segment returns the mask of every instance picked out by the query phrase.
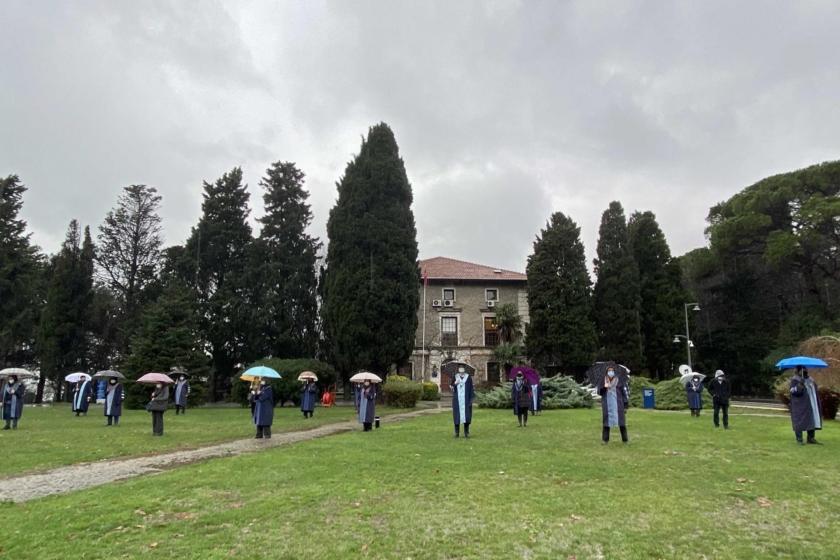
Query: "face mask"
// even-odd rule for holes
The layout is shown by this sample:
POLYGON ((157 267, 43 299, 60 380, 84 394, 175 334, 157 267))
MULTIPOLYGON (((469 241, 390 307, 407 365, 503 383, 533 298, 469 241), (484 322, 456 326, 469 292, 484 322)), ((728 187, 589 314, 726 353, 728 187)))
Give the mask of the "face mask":
POLYGON ((111 379, 109 383, 112 385, 115 385, 116 384, 116 380, 115 379, 111 379))
POLYGON ((693 380, 696 384, 699 380, 699 378, 693 378, 693 380))
POLYGON ((370 386, 370 382, 368 381, 367 380, 364 384, 365 388, 366 387, 370 386))
POLYGON ((12 385, 16 383, 17 381, 17 379, 13 377, 10 377, 8 381, 8 383, 12 385))
POLYGON ((611 378, 615 377, 615 372, 613 370, 609 370, 611 371, 608 371, 607 376, 611 378))
POLYGON ((157 384, 154 386, 158 389, 162 388, 162 384, 157 384))
POLYGON ((261 387, 262 386, 265 386, 266 384, 266 380, 265 382, 264 380, 260 382, 261 387))
POLYGON ((182 376, 180 377, 179 378, 180 381, 184 381, 187 379, 183 376, 182 376))

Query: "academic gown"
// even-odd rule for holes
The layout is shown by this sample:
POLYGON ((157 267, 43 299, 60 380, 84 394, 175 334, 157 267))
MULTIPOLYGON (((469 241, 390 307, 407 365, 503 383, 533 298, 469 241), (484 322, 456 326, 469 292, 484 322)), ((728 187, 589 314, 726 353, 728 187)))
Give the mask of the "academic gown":
POLYGON ((86 380, 79 386, 74 389, 73 398, 73 404, 72 411, 76 412, 87 413, 89 406, 89 400, 92 396, 92 381, 86 380))
POLYGON ((2 406, 3 420, 19 419, 22 414, 25 389, 20 381, 13 385, 5 384, 2 394, 2 406))
POLYGON ((308 383, 303 386, 300 393, 301 401, 300 407, 302 412, 313 412, 315 407, 318 395, 317 387, 315 383, 308 383))
POLYGON ((543 388, 541 382, 536 384, 531 385, 531 399, 530 403, 531 411, 534 412, 540 411, 542 407, 542 398, 543 388))
POLYGON ((174 393, 174 401, 175 405, 186 408, 187 404, 187 399, 190 391, 190 387, 189 383, 186 379, 184 382, 176 381, 174 393))
POLYGON ((358 413, 359 423, 373 423, 375 418, 375 409, 376 389, 371 385, 370 387, 361 389, 359 393, 359 411, 358 413))
POLYGON ((625 412, 629 402, 629 391, 624 382, 619 379, 614 386, 615 390, 612 396, 607 387, 602 386, 598 388, 598 394, 601 396, 602 416, 603 427, 626 426, 625 412))
POLYGON ((529 410, 531 405, 531 390, 529 385, 525 382, 518 386, 516 382, 513 382, 512 389, 513 413, 518 416, 529 410))
POLYGON ((694 383, 690 381, 685 386, 687 395, 688 405, 690 409, 702 409, 702 398, 703 382, 694 383))
POLYGON ((462 394, 460 394, 456 383, 457 375, 450 386, 452 397, 453 421, 455 425, 466 424, 471 423, 472 417, 472 407, 475 396, 473 381, 471 376, 467 376, 463 386, 462 394), (462 409, 461 403, 463 396, 463 417, 461 413, 462 409))
POLYGON ((790 381, 790 409, 793 431, 804 431, 822 429, 822 421, 817 384, 810 378, 795 375, 790 381))
POLYGON ((251 395, 251 398, 255 405, 253 414, 254 424, 259 427, 271 426, 273 424, 274 408, 273 390, 270 385, 265 385, 260 389, 256 395, 251 395))
POLYGON ((122 384, 118 383, 113 385, 109 383, 106 389, 106 396, 103 409, 105 417, 109 416, 120 417, 122 412, 122 403, 124 399, 124 392, 122 384))

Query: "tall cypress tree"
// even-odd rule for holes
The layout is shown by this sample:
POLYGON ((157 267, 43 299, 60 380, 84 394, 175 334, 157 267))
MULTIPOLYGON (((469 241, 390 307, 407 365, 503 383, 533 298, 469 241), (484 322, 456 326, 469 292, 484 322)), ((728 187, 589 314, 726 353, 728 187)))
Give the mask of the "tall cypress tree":
POLYGON ((19 217, 26 188, 15 174, 0 180, 0 369, 7 366, 25 364, 34 360, 34 348, 41 305, 39 295, 42 264, 37 249, 30 244, 30 235, 26 231, 26 222, 19 217))
POLYGON ((675 334, 682 332, 682 307, 685 297, 682 287, 681 269, 678 261, 672 257, 665 237, 652 212, 634 212, 629 221, 628 229, 633 255, 639 271, 640 285, 640 322, 644 353, 644 363, 651 376, 658 379, 669 377, 673 374, 675 364, 681 354, 679 345, 674 345, 672 341, 675 334))
POLYGON ((412 192, 393 132, 385 123, 371 127, 358 155, 347 167, 338 185, 338 201, 331 211, 327 227, 329 241, 324 282, 322 316, 326 344, 333 364, 345 377, 361 367, 385 374, 392 364, 403 364, 413 351, 419 301, 419 274, 415 220, 411 209, 412 192))
POLYGON ((187 242, 182 269, 197 298, 202 336, 209 344, 212 357, 212 367, 209 399, 214 400, 224 398, 229 389, 230 379, 237 364, 253 359, 246 344, 249 330, 253 327, 252 316, 262 310, 248 308, 245 272, 252 240, 251 227, 247 222, 249 193, 242 180, 241 168, 235 168, 213 183, 205 182, 201 217, 187 242))
POLYGON ((304 175, 293 163, 277 161, 268 169, 260 184, 265 190, 263 197, 266 213, 260 220, 262 227, 254 261, 258 278, 254 284, 263 293, 257 294, 262 301, 260 316, 266 320, 260 337, 265 343, 265 355, 283 358, 314 357, 317 349, 317 284, 316 271, 317 253, 321 246, 320 242, 306 232, 313 218, 308 201, 309 194, 303 187, 304 175))
POLYGON ((640 327, 640 301, 639 272, 631 250, 624 211, 620 203, 614 200, 602 215, 597 248, 597 257, 594 262, 597 279, 594 289, 594 313, 600 341, 599 358, 615 360, 636 371, 643 366, 640 327))
POLYGON ((41 317, 40 334, 40 347, 42 375, 39 384, 38 394, 42 396, 44 381, 50 379, 56 392, 56 398, 60 399, 64 375, 72 370, 86 371, 91 365, 89 361, 90 333, 90 315, 93 292, 94 247, 87 226, 83 235, 77 220, 72 220, 60 252, 53 258, 49 270, 49 282, 46 293, 46 303, 41 317))
POLYGON ((529 356, 538 368, 557 367, 560 371, 569 373, 578 372, 590 365, 594 356, 597 340, 592 314, 592 289, 579 227, 573 220, 558 211, 551 218, 545 229, 541 231, 533 246, 534 250, 528 259, 527 271, 530 324, 528 326, 526 342, 529 356))

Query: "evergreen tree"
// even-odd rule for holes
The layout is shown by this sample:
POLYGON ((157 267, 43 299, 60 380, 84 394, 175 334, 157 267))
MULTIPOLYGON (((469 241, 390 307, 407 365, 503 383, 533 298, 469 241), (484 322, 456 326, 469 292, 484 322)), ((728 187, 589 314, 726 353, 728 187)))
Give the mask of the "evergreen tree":
POLYGON ((674 335, 683 331, 681 324, 683 304, 686 300, 681 284, 681 269, 678 261, 672 257, 666 239, 657 222, 654 213, 648 212, 634 212, 628 223, 628 232, 634 258, 639 271, 640 299, 640 322, 644 353, 644 363, 650 375, 658 380, 673 376, 675 366, 681 359, 681 346, 673 343, 674 335))
POLYGON ((42 263, 37 248, 30 245, 30 235, 26 231, 26 222, 19 217, 26 188, 17 176, 11 175, 0 180, 0 368, 31 363, 35 360, 34 349, 41 304, 39 295, 42 275, 42 263))
POLYGON ((260 334, 266 344, 264 356, 270 355, 279 358, 314 357, 317 349, 317 286, 316 271, 317 253, 322 243, 305 232, 312 221, 312 213, 307 202, 309 195, 303 187, 304 175, 292 162, 275 162, 267 171, 260 184, 265 190, 263 197, 266 214, 259 220, 263 227, 254 251, 257 280, 253 285, 259 287, 262 293, 257 295, 262 301, 260 316, 267 320, 260 334))
POLYGON ((55 390, 56 400, 60 400, 64 375, 72 370, 85 371, 89 369, 90 325, 90 314, 93 291, 94 250, 89 230, 86 226, 83 236, 77 220, 71 220, 61 251, 53 259, 48 271, 49 281, 46 293, 46 303, 42 314, 40 328, 41 379, 39 383, 38 396, 42 395, 45 380, 50 380, 55 390))
POLYGON ((392 365, 404 363, 412 353, 416 333, 420 275, 417 263, 418 254, 414 216, 411 209, 412 192, 394 135, 385 123, 371 127, 357 157, 349 163, 338 185, 338 201, 331 211, 327 228, 329 241, 323 290, 322 320, 326 344, 332 363, 344 377, 363 367, 385 375, 392 365))
POLYGON ((578 372, 588 367, 593 359, 597 341, 595 328, 592 318, 591 281, 586 266, 584 247, 580 240, 580 229, 574 221, 562 213, 556 212, 534 243, 534 251, 529 257, 527 266, 529 311, 530 319, 526 340, 529 356, 537 367, 544 368, 551 366, 567 373, 578 372))
POLYGON ((619 202, 613 201, 602 215, 597 248, 597 257, 594 262, 597 279, 593 292, 594 314, 600 340, 599 359, 618 361, 635 371, 643 366, 640 328, 640 303, 639 272, 630 246, 624 210, 619 202))
POLYGON ((229 392, 231 378, 237 366, 259 357, 251 354, 246 342, 253 338, 249 333, 254 326, 254 314, 263 312, 250 306, 248 300, 246 271, 252 238, 250 226, 247 222, 249 193, 242 181, 242 170, 236 167, 212 184, 205 182, 201 218, 193 230, 177 266, 194 290, 198 303, 201 337, 209 343, 212 360, 209 400, 223 399, 229 392))
MULTIPOLYGON (((199 321, 192 292, 177 279, 172 278, 157 301, 149 306, 143 315, 141 324, 130 344, 131 351, 124 365, 124 372, 131 380, 149 372, 167 372, 174 367, 184 368, 190 374, 191 400, 200 403, 205 397, 205 386, 200 382, 209 372, 207 355, 204 351, 198 329, 199 321)), ((136 408, 144 405, 148 400, 149 388, 133 383, 128 385, 128 406, 136 408)))

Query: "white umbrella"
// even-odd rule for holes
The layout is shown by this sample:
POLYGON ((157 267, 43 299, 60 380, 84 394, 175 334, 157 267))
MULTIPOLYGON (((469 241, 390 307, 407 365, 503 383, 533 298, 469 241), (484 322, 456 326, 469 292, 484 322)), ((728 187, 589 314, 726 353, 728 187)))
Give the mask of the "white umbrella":
POLYGON ((30 377, 31 378, 37 377, 37 375, 25 369, 21 368, 15 368, 13 367, 0 370, 0 377, 4 377, 13 375, 18 377, 20 379, 30 377))
POLYGON ((92 378, 89 374, 81 372, 73 373, 69 374, 65 377, 65 381, 72 383, 75 383, 81 380, 89 380, 92 378))
POLYGON ((317 376, 314 372, 308 371, 304 371, 299 374, 298 379, 299 381, 303 381, 309 379, 314 381, 318 381, 318 377, 317 376))
POLYGON ((691 372, 685 374, 680 377, 680 382, 684 385, 693 379, 694 376, 698 376, 701 382, 707 377, 703 374, 698 372, 691 372))
POLYGON ((352 382, 362 382, 368 380, 374 383, 381 383, 382 379, 378 375, 368 372, 359 372, 351 377, 350 380, 352 382))

